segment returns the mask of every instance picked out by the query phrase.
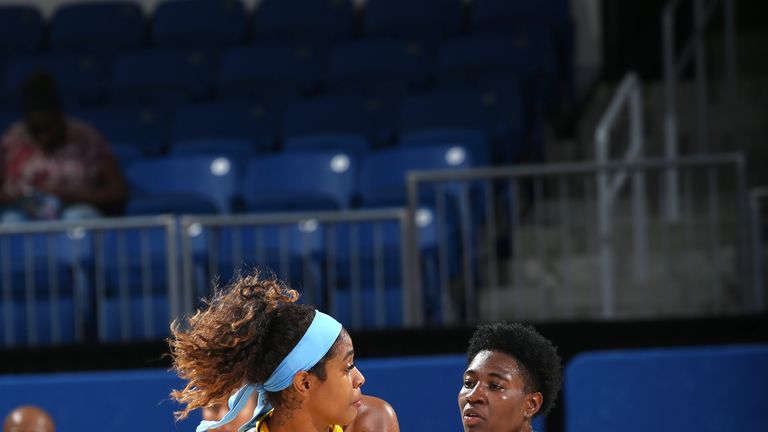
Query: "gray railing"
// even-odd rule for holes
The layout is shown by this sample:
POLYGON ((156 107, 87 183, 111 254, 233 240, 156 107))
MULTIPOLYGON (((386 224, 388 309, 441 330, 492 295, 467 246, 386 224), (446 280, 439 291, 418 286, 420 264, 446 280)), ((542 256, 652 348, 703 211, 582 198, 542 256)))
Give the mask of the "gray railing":
MULTIPOLYGON (((721 0, 693 0, 692 15, 694 30, 688 37, 680 51, 676 53, 675 20, 683 0, 671 0, 666 5, 662 14, 662 52, 663 60, 665 109, 664 114, 664 129, 665 157, 672 160, 679 156, 678 135, 679 137, 677 93, 679 78, 693 62, 695 81, 696 103, 696 152, 701 153, 710 152, 710 128, 707 91, 708 75, 706 57, 705 34, 721 0)), ((725 91, 729 105, 734 102, 736 82, 734 8, 732 0, 722 0, 724 29, 725 91)), ((670 170, 666 181, 669 190, 667 208, 669 217, 673 222, 678 216, 679 212, 677 172, 670 170)))
POLYGON ((161 316, 176 317, 180 311, 177 265, 177 243, 174 218, 169 216, 104 219, 71 222, 36 222, 0 225, 0 280, 1 284, 4 346, 84 342, 92 329, 100 341, 162 338, 167 332, 158 332, 156 328, 167 328, 167 320, 154 322, 155 314, 151 313, 158 305, 151 302, 155 294, 163 296, 161 316), (159 258, 163 261, 162 269, 153 276, 153 262, 159 258), (141 300, 140 310, 130 304, 133 297, 141 300), (150 230, 156 234, 150 237, 150 230))
MULTIPOLYGON (((419 198, 425 190, 435 190, 438 196, 451 192, 445 185, 463 184, 465 210, 460 211, 459 232, 446 237, 460 253, 460 274, 438 280, 447 323, 467 323, 501 318, 544 321, 549 320, 707 315, 750 312, 753 296, 747 272, 750 258, 749 233, 742 230, 746 220, 746 187, 743 158, 739 155, 683 157, 675 161, 661 160, 618 161, 602 163, 569 163, 437 172, 413 172, 408 175, 409 211, 414 212, 423 204, 419 198), (604 235, 599 226, 597 194, 601 178, 622 173, 638 174, 650 191, 649 222, 643 234, 649 253, 644 261, 636 258, 636 221, 631 197, 617 195, 611 216, 616 222, 609 233, 613 255, 611 260, 601 259, 604 235), (665 172, 672 167, 682 173, 683 205, 681 222, 672 224, 664 217, 666 203, 665 172), (604 273, 630 276, 619 278, 616 284, 605 286, 604 273), (719 184, 711 181, 713 172, 718 172, 719 184)), ((436 274, 447 274, 456 263, 441 258, 437 264, 436 274)), ((450 256, 449 244, 441 244, 438 257, 450 256)))
POLYGON ((755 306, 756 311, 763 311, 765 307, 765 297, 766 293, 765 276, 766 269, 765 262, 765 245, 768 234, 765 227, 768 226, 768 215, 764 215, 768 200, 768 187, 758 187, 750 191, 750 208, 752 215, 752 228, 753 266, 754 277, 753 275, 754 288, 755 306))
POLYGON ((258 214, 223 216, 185 216, 181 218, 182 236, 182 273, 185 287, 195 287, 187 290, 186 305, 193 305, 193 294, 206 294, 213 279, 223 274, 231 275, 255 265, 267 267, 302 290, 306 301, 324 308, 352 328, 385 326, 392 311, 387 309, 387 295, 391 293, 392 272, 395 272, 396 290, 401 302, 396 313, 402 316, 402 321, 391 325, 417 326, 423 321, 419 287, 409 285, 409 271, 413 267, 412 259, 407 250, 407 237, 413 229, 413 220, 407 219, 405 210, 400 208, 332 212, 313 212, 258 214), (373 303, 373 316, 367 316, 363 302, 373 303), (393 254, 399 255, 395 262, 386 260, 393 254), (384 239, 388 235, 395 235, 397 239, 384 239), (342 293, 348 298, 341 302, 342 293), (373 296, 366 299, 366 291, 373 296), (221 256, 229 257, 222 263, 221 256), (352 306, 342 309, 341 304, 352 306))
POLYGON ((241 267, 267 266, 302 290, 305 299, 340 317, 350 328, 417 327, 428 325, 465 325, 504 318, 534 321, 670 317, 752 313, 765 307, 758 277, 759 260, 753 260, 755 234, 751 232, 743 157, 739 155, 703 155, 670 161, 665 159, 551 164, 452 171, 411 172, 408 176, 408 207, 395 209, 249 215, 200 216, 133 218, 64 223, 35 223, 0 226, 0 262, 2 345, 65 343, 89 340, 111 341, 164 338, 170 320, 193 309, 198 298, 210 292, 210 281, 218 276, 226 283, 241 267), (608 211, 612 223, 606 237, 599 222, 599 183, 621 176, 643 182, 633 188, 648 189, 647 221, 637 222, 632 189, 615 188, 608 211), (680 174, 681 214, 677 223, 666 218, 666 173, 672 168, 680 174), (605 238, 610 238, 612 260, 601 259, 605 238), (638 224, 643 226, 644 253, 636 248, 638 224), (15 324, 19 313, 24 314, 22 338, 15 324), (603 286, 605 274, 617 275, 613 285, 603 286), (70 320, 70 338, 58 324, 70 320), (51 327, 47 341, 38 337, 47 327, 51 327))
MULTIPOLYGON (((643 156, 644 139, 642 89, 638 76, 630 71, 623 79, 595 129, 595 145, 596 159, 598 163, 605 163, 611 160, 610 151, 610 133, 617 123, 621 112, 626 106, 629 116, 629 145, 623 157, 623 161, 630 162, 640 160, 643 156)), ((600 247, 600 257, 603 262, 601 269, 601 292, 604 317, 612 317, 615 308, 613 296, 615 280, 613 261, 613 229, 612 210, 617 196, 627 179, 627 171, 608 172, 604 170, 598 174, 598 189, 597 194, 600 247)), ((632 174, 632 200, 634 224, 633 237, 635 269, 645 269, 646 265, 647 245, 645 241, 646 231, 646 201, 645 184, 642 171, 636 170, 632 174)), ((636 280, 642 284, 645 273, 641 271, 634 274, 636 280)))

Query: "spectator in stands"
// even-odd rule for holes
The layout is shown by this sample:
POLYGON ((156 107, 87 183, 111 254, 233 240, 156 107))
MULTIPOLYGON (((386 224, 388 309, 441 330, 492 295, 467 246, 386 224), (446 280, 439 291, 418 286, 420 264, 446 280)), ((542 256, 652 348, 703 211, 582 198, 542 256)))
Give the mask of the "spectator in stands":
MULTIPOLYGON (((344 432, 399 432, 399 426, 395 412, 387 402, 381 399, 363 394, 358 414, 352 424, 343 427, 344 432)), ((255 397, 251 397, 241 412, 230 422, 210 431, 220 432, 235 432, 250 419, 256 406, 257 401, 255 397)), ((229 410, 226 399, 222 399, 210 406, 204 407, 202 411, 203 420, 219 421, 229 410)))
POLYGON ((61 218, 67 220, 87 218, 118 212, 127 195, 127 187, 116 160, 104 138, 91 126, 65 115, 60 108, 55 82, 49 73, 41 72, 32 76, 25 82, 23 90, 23 119, 10 127, 0 139, 0 207, 0 222, 61 218))
POLYGON ((478 326, 470 340, 468 351, 469 364, 464 374, 463 383, 458 395, 458 403, 465 432, 472 431, 503 432, 532 432, 532 418, 536 415, 546 415, 554 404, 562 383, 562 364, 555 347, 532 327, 516 323, 496 323, 478 326))
POLYGON ((298 293, 274 277, 262 278, 259 273, 239 277, 223 290, 217 288, 206 306, 183 322, 175 321, 172 325, 172 335, 169 341, 174 368, 180 377, 188 381, 184 389, 172 391, 171 396, 186 407, 176 414, 179 419, 185 418, 192 410, 205 407, 237 391, 231 401, 232 407, 219 422, 203 421, 197 428, 198 432, 209 430, 231 422, 247 404, 253 392, 258 392, 258 402, 253 416, 243 428, 255 432, 271 431, 276 432, 293 431, 342 432, 341 425, 353 423, 361 406, 361 387, 366 380, 354 364, 354 350, 350 336, 335 319, 306 305, 297 304, 298 293))
POLYGON ((50 415, 44 410, 35 406, 26 405, 17 407, 6 416, 3 425, 3 432, 55 432, 55 428, 54 423, 50 415))

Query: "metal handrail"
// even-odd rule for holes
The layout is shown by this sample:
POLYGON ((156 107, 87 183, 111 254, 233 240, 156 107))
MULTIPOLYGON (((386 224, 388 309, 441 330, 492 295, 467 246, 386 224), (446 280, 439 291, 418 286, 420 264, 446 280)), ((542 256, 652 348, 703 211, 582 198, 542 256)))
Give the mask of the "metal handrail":
MULTIPOLYGON (((707 173, 726 166, 733 167, 736 183, 735 204, 733 208, 737 213, 737 220, 746 221, 748 216, 745 212, 747 199, 744 155, 738 153, 685 156, 671 161, 662 157, 634 160, 613 160, 601 163, 592 161, 568 162, 558 162, 545 164, 491 167, 482 167, 458 170, 436 170, 410 171, 407 175, 407 186, 409 193, 409 208, 413 211, 418 207, 422 189, 428 186, 438 187, 447 183, 453 184, 476 185, 481 189, 483 185, 502 184, 515 190, 522 180, 541 185, 545 180, 550 184, 561 184, 564 180, 569 186, 565 188, 579 188, 577 179, 583 176, 594 179, 602 175, 615 178, 617 173, 624 173, 633 179, 635 173, 641 172, 645 176, 662 175, 671 168, 687 173, 683 179, 686 193, 690 194, 691 178, 688 174, 695 172, 707 173)), ((604 260, 602 255, 598 256, 601 268, 598 283, 601 295, 594 304, 599 307, 598 312, 604 318, 615 318, 616 310, 612 302, 620 297, 622 281, 612 279, 615 268, 624 255, 624 251, 616 249, 610 260, 604 260), (599 284, 605 280, 615 283, 603 286, 599 284), (607 272, 609 278, 602 276, 607 272)), ((740 272, 744 277, 744 287, 751 287, 749 261, 751 257, 749 249, 750 234, 742 229, 738 229, 737 242, 740 272)), ((476 319, 493 319, 496 303, 491 303, 486 311, 490 315, 480 316, 471 314, 470 307, 478 306, 469 302, 476 287, 464 280, 464 297, 453 297, 459 301, 465 301, 466 317, 468 323, 476 319)), ((659 270, 648 266, 644 260, 635 260, 632 270, 635 277, 646 276, 643 280, 632 281, 635 288, 643 288, 637 281, 648 287, 648 278, 659 270)), ((514 209, 509 217, 510 231, 520 225, 519 214, 520 204, 510 204, 514 209)), ((707 208, 707 214, 710 224, 718 222, 718 207, 716 203, 707 208)), ((521 256, 514 245, 522 242, 511 234, 509 240, 511 255, 521 256)), ((499 283, 490 278, 486 287, 490 296, 502 289, 494 286, 499 283)), ((718 247, 717 232, 713 236, 714 240, 709 243, 710 255, 714 257, 718 247)), ((692 214, 692 200, 688 199, 684 208, 684 217, 689 218, 692 214)), ((512 289, 509 293, 522 288, 522 282, 511 276, 512 289)), ((652 236, 652 230, 645 228, 639 230, 644 239, 652 236)), ((589 188, 594 187, 594 182, 585 179, 585 193, 589 194, 589 188)), ((714 294, 720 296, 721 290, 716 281, 712 281, 714 294)), ((568 209, 564 207, 563 224, 567 226, 569 217, 568 209)), ((510 191, 508 198, 510 202, 515 202, 518 194, 510 191)), ((683 220, 687 230, 695 229, 689 220, 683 220)), ((462 243, 462 254, 466 253, 466 245, 463 239, 452 239, 462 243)), ((484 261, 491 267, 496 258, 492 257, 484 261)), ((563 252, 564 263, 569 260, 570 252, 563 252)), ((589 242, 599 252, 603 245, 589 242)), ((561 241, 564 250, 568 249, 566 237, 561 241)), ((488 218, 492 226, 496 217, 492 214, 488 218)), ((594 212, 590 211, 586 216, 591 222, 594 212)), ((632 225, 643 224, 648 219, 636 221, 632 225)), ((590 204, 595 200, 588 197, 584 202, 590 204)), ((636 231, 632 233, 637 248, 636 235, 636 231)), ((661 230, 668 230, 670 225, 666 224, 661 230)), ((710 197, 710 201, 718 201, 716 197, 710 197)), ((748 227, 747 223, 742 223, 740 227, 748 227)), ((610 229, 609 234, 615 236, 614 231, 610 229)), ((710 183, 709 188, 715 187, 715 183, 710 183)), ((545 262, 539 255, 538 262, 545 262)), ((521 298, 517 297, 515 302, 521 302, 521 298)), ((535 213, 536 205, 530 208, 535 213)), ((635 192, 639 197, 645 194, 635 192)), ((566 289, 564 295, 572 292, 566 289)), ((668 246, 661 245, 665 251, 668 246)), ((515 275, 519 273, 510 268, 515 275)), ((530 214, 535 220, 536 214, 530 214)), ((517 314, 524 313, 518 309, 517 314)), ((541 246, 537 243, 537 251, 541 246)))
POLYGON ((765 306, 764 266, 763 257, 763 249, 762 240, 764 234, 761 221, 761 201, 768 201, 768 186, 754 188, 750 193, 750 205, 752 221, 752 230, 753 264, 754 301, 755 307, 758 312, 764 311, 765 306))
MULTIPOLYGON (((610 160, 609 150, 611 142, 609 136, 611 130, 616 124, 619 114, 626 105, 629 112, 629 145, 623 159, 627 161, 636 161, 642 157, 644 143, 643 124, 642 89, 640 80, 634 72, 628 72, 621 82, 612 99, 598 123, 594 133, 596 157, 598 163, 604 163, 610 160)), ((615 304, 614 291, 615 279, 613 261, 613 232, 612 209, 618 192, 627 181, 628 170, 620 170, 612 174, 604 170, 598 174, 598 224, 600 244, 602 313, 604 317, 612 317, 615 312, 615 304)), ((634 223, 633 239, 635 266, 635 280, 642 283, 646 278, 647 248, 646 232, 647 220, 647 211, 644 175, 639 171, 633 171, 632 176, 632 203, 634 223)))
POLYGON ((186 306, 192 304, 193 268, 191 249, 191 238, 196 236, 202 227, 227 227, 243 225, 287 225, 296 224, 303 225, 311 222, 311 225, 342 223, 371 222, 394 220, 400 224, 401 264, 402 268, 401 281, 403 290, 402 307, 405 325, 417 327, 422 325, 424 319, 422 309, 421 286, 412 284, 411 271, 419 267, 411 262, 418 253, 410 250, 415 231, 415 221, 403 207, 388 208, 338 211, 283 212, 277 213, 201 216, 185 215, 180 218, 182 261, 182 275, 184 284, 187 288, 185 302, 186 306))
MULTIPOLYGON (((694 30, 679 53, 675 54, 675 27, 674 20, 682 0, 670 0, 664 8, 662 15, 662 47, 664 82, 664 130, 665 158, 674 159, 679 155, 678 135, 677 92, 677 79, 693 61, 696 87, 696 137, 699 153, 710 152, 709 139, 709 126, 706 91, 707 81, 704 34, 717 9, 719 0, 695 0, 693 4, 693 14, 694 30)), ((724 26, 725 76, 727 101, 731 105, 735 97, 736 73, 735 56, 734 9, 732 0, 722 0, 723 6, 724 26)), ((668 221, 675 221, 679 218, 680 206, 678 195, 678 180, 677 171, 671 169, 666 175, 667 201, 666 205, 668 221)))

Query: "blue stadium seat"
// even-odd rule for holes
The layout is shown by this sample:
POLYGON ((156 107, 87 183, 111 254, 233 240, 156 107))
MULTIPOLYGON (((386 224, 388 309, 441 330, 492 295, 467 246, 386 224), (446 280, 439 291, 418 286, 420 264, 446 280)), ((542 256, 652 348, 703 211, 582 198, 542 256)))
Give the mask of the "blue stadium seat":
POLYGON ((139 4, 132 1, 98 1, 89 3, 64 4, 57 9, 51 20, 51 28, 50 45, 54 51, 83 52, 113 57, 120 52, 137 50, 141 45, 144 39, 146 26, 144 14, 139 4))
POLYGON ((242 43, 245 39, 246 21, 245 10, 240 0, 167 0, 159 4, 154 14, 154 22, 152 39, 154 46, 206 50, 219 50, 242 43))
POLYGON ((145 105, 109 105, 100 108, 77 112, 74 116, 88 122, 98 129, 111 143, 138 148, 145 155, 156 155, 166 150, 170 140, 169 115, 166 111, 145 105))
POLYGON ((554 23, 561 24, 570 20, 569 2, 565 0, 519 0, 515 1, 495 0, 474 0, 471 9, 471 20, 472 30, 478 32, 494 30, 502 32, 509 30, 510 24, 521 24, 537 20, 540 24, 554 23))
POLYGON ((331 0, 327 1, 307 0, 264 0, 259 3, 254 15, 253 25, 254 39, 259 40, 276 40, 302 42, 326 46, 331 43, 351 36, 354 28, 354 13, 351 2, 347 0, 331 0))
POLYGON ((259 43, 245 47, 231 49, 223 55, 217 83, 218 98, 255 101, 269 104, 272 110, 284 109, 303 94, 311 92, 318 87, 325 69, 323 52, 310 46, 279 43, 259 43))
MULTIPOLYGON (((441 144, 413 147, 406 147, 381 150, 365 156, 361 162, 361 168, 359 192, 362 205, 368 207, 403 206, 406 202, 406 175, 408 171, 417 170, 456 170, 465 169, 476 165, 471 152, 467 147, 460 145, 441 144)), ((430 193, 421 198, 427 200, 434 195, 430 193)))
MULTIPOLYGON (((109 342, 139 340, 158 340, 167 337, 169 317, 168 304, 169 299, 168 270, 168 232, 160 226, 154 225, 149 227, 110 229, 98 231, 93 234, 93 254, 83 262, 95 295, 97 336, 100 342, 109 342), (145 328, 144 311, 150 311, 149 326, 145 328)), ((127 172, 136 172, 132 169, 141 163, 136 163, 127 172)))
MULTIPOLYGON (((170 308, 167 293, 154 293, 146 297, 139 295, 133 295, 122 300, 117 293, 112 293, 99 305, 100 317, 103 321, 100 337, 102 341, 124 341, 159 340, 168 336, 170 327, 170 308)), ((157 258, 162 259, 163 257, 157 254, 157 258)), ((157 268, 162 271, 166 269, 157 268)))
POLYGON ((358 169, 356 159, 351 155, 336 151, 297 151, 258 156, 251 160, 247 165, 243 189, 243 199, 246 209, 252 211, 336 210, 350 208, 355 190, 354 185, 358 169))
POLYGON ((34 6, 28 6, 20 5, 6 5, 0 6, 0 59, 21 55, 30 54, 37 52, 43 44, 45 32, 45 25, 43 17, 39 9, 34 6))
POLYGON ((201 51, 186 51, 178 49, 169 49, 159 48, 120 56, 116 61, 111 91, 112 102, 124 104, 135 103, 152 104, 157 107, 174 108, 185 103, 208 98, 211 94, 215 68, 214 58, 201 51))
POLYGON ((124 171, 134 163, 144 158, 142 150, 137 146, 119 142, 117 143, 110 143, 110 147, 122 170, 124 171))
POLYGON ((541 99, 550 104, 557 98, 557 71, 556 54, 551 35, 545 28, 528 27, 511 30, 506 35, 479 35, 448 40, 441 45, 438 63, 438 79, 441 85, 473 86, 488 80, 502 81, 507 79, 520 81, 524 88, 530 89, 525 96, 532 99, 541 99))
POLYGON ((20 120, 20 114, 16 113, 0 113, 0 131, 4 131, 15 123, 16 121, 20 120))
POLYGON ((573 28, 570 15, 570 3, 566 0, 522 0, 516 1, 494 0, 478 0, 473 2, 471 24, 473 33, 485 33, 508 34, 518 32, 523 28, 535 27, 538 32, 549 32, 553 41, 557 59, 558 87, 564 88, 559 93, 567 97, 573 98, 573 71, 575 58, 573 28))
POLYGON ((705 347, 686 347, 588 352, 578 355, 567 364, 564 376, 565 431, 603 431, 694 430, 699 431, 740 430, 755 431, 768 429, 768 412, 765 408, 768 392, 768 344, 753 345, 729 345, 705 347), (732 398, 726 395, 741 395, 732 398))
MULTIPOLYGON (((336 265, 333 276, 340 288, 331 299, 331 311, 341 315, 353 327, 391 326, 403 324, 399 306, 402 301, 402 282, 399 278, 402 262, 401 226, 393 221, 375 223, 353 224, 338 224, 326 233, 326 244, 333 242, 336 265), (376 310, 376 302, 371 305, 364 303, 383 294, 384 314, 367 314, 376 310), (356 317, 346 307, 361 304, 366 313, 356 317), (358 254, 352 253, 357 248, 358 254)), ((460 169, 472 166, 471 155, 459 146, 436 145, 410 148, 396 148, 373 152, 363 158, 359 183, 361 205, 366 208, 377 208, 406 205, 406 172, 413 170, 460 169)), ((447 188, 444 203, 439 204, 435 190, 424 190, 420 197, 417 225, 419 236, 419 262, 422 269, 424 313, 428 322, 440 322, 441 308, 439 299, 437 267, 438 259, 447 259, 447 267, 457 271, 457 250, 455 245, 449 246, 442 258, 437 248, 439 236, 442 244, 451 244, 449 239, 456 238, 456 188, 447 188)))
POLYGON ((3 320, 11 320, 3 323, 0 338, 0 345, 14 344, 18 346, 62 344, 73 343, 78 333, 78 319, 82 325, 91 318, 88 286, 78 282, 77 264, 91 251, 84 237, 74 238, 65 233, 33 233, 7 234, 0 236, 0 272, 3 282, 0 290, 3 320))
POLYGON ((363 31, 367 36, 384 37, 395 37, 413 41, 434 42, 459 33, 463 26, 463 5, 461 0, 421 0, 416 2, 407 0, 369 0, 365 7, 364 14, 363 31))
POLYGON ((491 133, 494 129, 492 111, 483 103, 482 94, 470 90, 453 89, 442 90, 411 96, 404 102, 400 117, 400 146, 415 146, 439 144, 458 144, 466 146, 472 152, 473 160, 477 164, 487 164, 491 159, 491 133))
POLYGON ((21 108, 21 93, 24 81, 31 75, 43 71, 47 71, 55 78, 61 101, 65 108, 72 109, 77 109, 100 104, 105 100, 108 80, 108 66, 96 56, 84 54, 46 54, 17 58, 7 65, 4 80, 5 103, 16 109, 21 108))
POLYGON ((251 104, 243 102, 217 102, 213 103, 185 106, 175 114, 174 124, 173 142, 171 151, 176 154, 201 152, 205 153, 228 152, 227 150, 244 158, 236 160, 245 160, 256 152, 267 152, 273 150, 276 138, 275 120, 262 104, 251 104))
POLYGON ((219 213, 231 213, 238 193, 239 176, 238 165, 226 157, 207 155, 172 155, 134 163, 125 174, 132 191, 132 195, 126 207, 126 214, 192 213, 196 214, 219 213))
POLYGON ((303 101, 292 105, 285 115, 283 133, 283 144, 285 150, 342 150, 357 154, 363 154, 371 148, 371 142, 369 137, 375 133, 363 101, 355 98, 324 98, 303 101))
POLYGON ((434 59, 426 44, 392 39, 372 39, 338 44, 331 53, 329 77, 329 88, 334 89, 347 89, 353 91, 361 91, 368 95, 382 95, 394 90, 400 92, 423 87, 433 71, 434 59), (380 87, 382 91, 375 91, 380 87))
POLYGON ((207 266, 205 273, 212 279, 217 279, 223 284, 229 281, 239 272, 248 272, 257 267, 261 271, 272 272, 287 282, 302 295, 299 300, 323 309, 325 302, 324 286, 321 282, 319 253, 322 247, 321 231, 309 221, 297 223, 265 224, 221 227, 208 234, 210 246, 198 257, 198 262, 207 266))

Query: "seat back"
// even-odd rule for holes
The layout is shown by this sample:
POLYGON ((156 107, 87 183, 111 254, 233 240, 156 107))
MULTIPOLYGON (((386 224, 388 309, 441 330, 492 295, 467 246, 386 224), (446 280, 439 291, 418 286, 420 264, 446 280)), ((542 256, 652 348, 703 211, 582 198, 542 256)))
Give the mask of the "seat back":
POLYGON ((146 26, 144 14, 139 4, 129 1, 101 1, 91 3, 65 4, 58 8, 51 19, 51 30, 50 43, 53 50, 84 52, 112 56, 120 52, 136 50, 141 46, 145 35, 146 26))
POLYGON ((74 116, 88 122, 98 129, 111 143, 139 148, 143 154, 148 155, 158 154, 167 148, 171 137, 169 125, 170 119, 167 111, 148 105, 132 104, 134 105, 111 105, 78 112, 74 116))
POLYGON ((264 152, 272 150, 277 132, 274 130, 275 120, 272 113, 265 110, 264 105, 258 104, 218 102, 186 106, 177 112, 174 119, 173 143, 174 151, 181 150, 188 144, 201 140, 212 141, 249 141, 252 152, 258 150, 264 152))
POLYGON ((45 71, 51 74, 56 82, 61 101, 66 108, 75 109, 100 104, 106 97, 106 92, 108 76, 108 65, 95 56, 86 54, 58 54, 37 55, 18 58, 9 62, 4 79, 4 92, 9 100, 5 103, 11 103, 16 109, 21 107, 21 92, 24 82, 33 74, 45 71))
POLYGON ((354 98, 327 98, 302 101, 291 106, 285 116, 283 134, 285 150, 309 150, 342 150, 358 154, 366 152, 371 146, 369 138, 373 133, 373 128, 362 100, 354 98))
POLYGON ((243 191, 243 199, 247 209, 267 211, 347 209, 351 206, 357 170, 357 160, 351 155, 336 151, 295 151, 259 156, 250 161, 246 170, 243 191))
POLYGON ((114 69, 114 78, 112 83, 111 96, 114 103, 143 103, 163 107, 175 107, 187 102, 208 98, 212 89, 215 65, 212 57, 204 52, 164 48, 158 48, 120 56, 117 60, 114 69))
POLYGON ((216 50, 242 43, 245 39, 246 23, 246 17, 244 7, 241 1, 237 0, 167 0, 159 4, 154 14, 154 22, 152 38, 154 46, 208 50, 216 50))
POLYGON ((351 2, 347 0, 320 1, 312 0, 265 0, 260 2, 254 14, 253 23, 254 37, 259 40, 282 40, 310 42, 314 44, 326 45, 330 43, 350 36, 354 27, 354 13, 351 2))
POLYGON ((364 33, 369 36, 397 37, 409 40, 434 41, 459 33, 463 26, 463 3, 458 0, 423 0, 416 2, 405 0, 370 0, 365 6, 363 26, 364 33))
POLYGON ((233 202, 238 193, 239 176, 237 165, 227 157, 203 155, 170 156, 140 161, 132 165, 126 174, 133 195, 126 208, 126 213, 158 213, 169 210, 175 213, 207 213, 211 211, 219 213, 231 213, 233 206, 233 202), (207 206, 210 211, 205 211, 207 206))
POLYGON ((45 25, 43 17, 39 9, 33 6, 15 5, 5 5, 0 8, 0 56, 10 56, 33 53, 40 49, 44 39, 45 29, 45 25))

